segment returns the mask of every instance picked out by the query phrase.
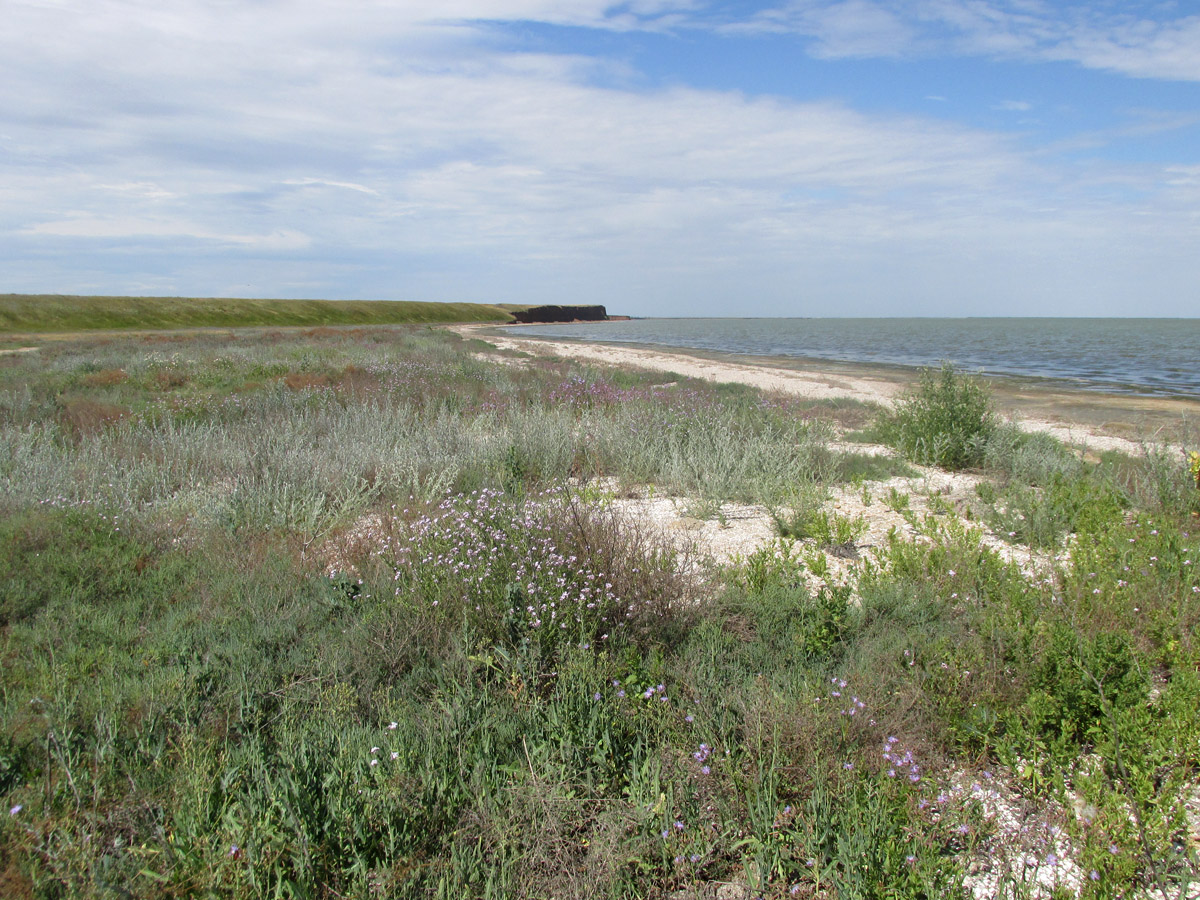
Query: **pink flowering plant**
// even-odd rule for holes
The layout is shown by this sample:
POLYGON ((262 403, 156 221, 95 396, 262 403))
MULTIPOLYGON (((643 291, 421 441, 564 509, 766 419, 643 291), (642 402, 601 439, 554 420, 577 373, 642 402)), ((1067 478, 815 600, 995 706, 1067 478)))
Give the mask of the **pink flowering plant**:
POLYGON ((485 488, 468 495, 452 496, 429 508, 402 512, 384 523, 388 537, 371 551, 376 565, 389 575, 393 603, 440 621, 460 625, 476 646, 531 647, 548 662, 566 647, 597 651, 637 640, 650 629, 660 630, 695 613, 695 602, 676 577, 677 555, 649 541, 637 528, 595 504, 587 504, 565 488, 520 499, 485 488))

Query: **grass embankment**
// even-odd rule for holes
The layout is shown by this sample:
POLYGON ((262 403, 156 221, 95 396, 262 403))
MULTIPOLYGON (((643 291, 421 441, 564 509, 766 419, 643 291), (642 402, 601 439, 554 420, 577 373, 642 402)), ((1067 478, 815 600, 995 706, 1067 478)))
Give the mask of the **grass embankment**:
POLYGON ((804 403, 670 378, 584 371, 553 361, 506 367, 477 359, 452 335, 400 328, 269 336, 197 335, 61 344, 0 361, 0 800, 0 894, 6 896, 645 897, 742 881, 768 897, 953 897, 980 883, 993 895, 1033 895, 1035 882, 1090 897, 1130 897, 1153 886, 1178 897, 1197 872, 1185 801, 1198 782, 1200 698, 1198 495, 1182 461, 1163 455, 1087 464, 1058 444, 940 408, 934 380, 892 419, 860 405, 804 403), (910 522, 915 538, 897 534, 844 585, 809 586, 826 552, 844 551, 857 526, 820 504, 836 484, 851 480, 865 498, 905 463, 832 451, 835 431, 868 428, 890 436, 922 458, 954 445, 985 479, 971 503, 910 522), (797 538, 720 569, 698 567, 613 513, 612 491, 643 484, 712 504, 731 499, 768 503, 797 538), (1022 548, 1053 547, 1059 560, 1029 576, 984 544, 986 532, 1022 548))
POLYGON ((76 332, 98 330, 158 330, 204 328, 417 324, 512 321, 512 316, 497 305, 403 301, 345 301, 227 298, 120 297, 0 294, 0 334, 76 332))

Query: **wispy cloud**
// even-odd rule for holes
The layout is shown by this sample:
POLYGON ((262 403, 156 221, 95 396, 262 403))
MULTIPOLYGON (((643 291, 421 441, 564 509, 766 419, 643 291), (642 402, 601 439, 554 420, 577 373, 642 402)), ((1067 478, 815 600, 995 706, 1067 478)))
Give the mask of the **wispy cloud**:
POLYGON ((322 179, 311 178, 300 178, 288 179, 282 182, 285 185, 301 187, 328 187, 344 189, 377 196, 378 191, 369 187, 351 182, 322 179))
POLYGON ((838 0, 834 3, 799 0, 780 7, 763 10, 745 20, 724 25, 721 30, 731 33, 780 32, 798 33, 812 39, 810 53, 821 58, 861 57, 896 57, 908 53, 917 33, 903 16, 889 9, 886 5, 870 0, 838 0))
POLYGON ((1200 81, 1200 14, 1162 18, 1162 4, 1124 3, 1117 12, 1096 5, 1051 3, 1040 0, 853 0, 796 0, 759 12, 742 23, 724 28, 791 31, 814 40, 811 52, 822 57, 884 57, 917 56, 950 52, 965 55, 1065 61, 1135 77, 1190 81, 1200 81))
POLYGON ((184 239, 272 250, 292 250, 306 248, 311 243, 305 234, 290 230, 278 230, 264 234, 217 233, 189 221, 167 218, 143 218, 120 216, 101 216, 85 213, 81 213, 61 219, 36 223, 23 229, 24 234, 63 237, 95 238, 109 240, 133 237, 159 239, 184 239))

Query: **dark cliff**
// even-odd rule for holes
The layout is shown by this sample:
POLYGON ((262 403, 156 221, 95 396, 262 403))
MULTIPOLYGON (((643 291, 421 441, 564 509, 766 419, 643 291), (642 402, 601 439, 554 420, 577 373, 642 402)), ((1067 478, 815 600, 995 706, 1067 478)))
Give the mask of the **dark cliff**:
POLYGON ((513 312, 514 319, 522 324, 559 323, 579 321, 606 321, 608 318, 605 307, 601 305, 589 306, 551 306, 534 307, 513 312))

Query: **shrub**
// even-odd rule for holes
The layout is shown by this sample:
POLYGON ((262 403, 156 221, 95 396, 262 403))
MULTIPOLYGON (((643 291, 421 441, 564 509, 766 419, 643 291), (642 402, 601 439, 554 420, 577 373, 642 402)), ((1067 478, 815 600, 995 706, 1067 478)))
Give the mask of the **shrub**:
POLYGON ((923 370, 917 385, 897 402, 892 412, 884 415, 880 429, 886 441, 915 462, 955 470, 979 464, 983 458, 988 439, 997 427, 989 391, 976 379, 961 374, 949 363, 937 370, 923 370))
POLYGON ((1016 424, 1005 423, 996 427, 990 435, 982 460, 984 467, 1019 482, 1032 485, 1046 485, 1056 478, 1077 478, 1085 469, 1084 463, 1070 448, 1048 434, 1023 432, 1016 424))
POLYGON ((1031 729, 1052 738, 1061 738, 1090 747, 1104 727, 1106 705, 1122 711, 1144 700, 1148 692, 1144 674, 1139 671, 1136 654, 1124 635, 1103 633, 1090 637, 1082 636, 1068 625, 1058 625, 1052 630, 1049 646, 1035 673, 1036 692, 1029 698, 1026 707, 1031 729))
POLYGON ((501 645, 513 651, 531 649, 541 662, 554 662, 569 645, 601 649, 626 643, 670 643, 696 612, 696 588, 674 551, 661 547, 635 524, 621 519, 615 511, 584 503, 562 490, 526 497, 483 490, 468 496, 451 497, 412 521, 396 517, 382 526, 389 535, 374 551, 395 596, 394 602, 407 610, 410 622, 431 618, 446 635, 463 627, 480 647, 501 645))
POLYGON ((1185 457, 1181 466, 1177 449, 1161 444, 1149 444, 1144 447, 1144 458, 1122 461, 1110 460, 1110 465, 1116 469, 1115 478, 1133 497, 1142 506, 1179 516, 1200 515, 1200 485, 1196 469, 1198 456, 1194 453, 1185 457))
POLYGON ((1055 475, 1044 489, 1014 487, 1005 492, 1003 509, 996 508, 984 515, 990 526, 998 533, 1007 533, 1010 539, 1032 547, 1051 548, 1058 546, 1066 535, 1072 533, 1095 533, 1120 520, 1122 512, 1122 499, 1107 483, 1081 478, 1069 479, 1055 475))

